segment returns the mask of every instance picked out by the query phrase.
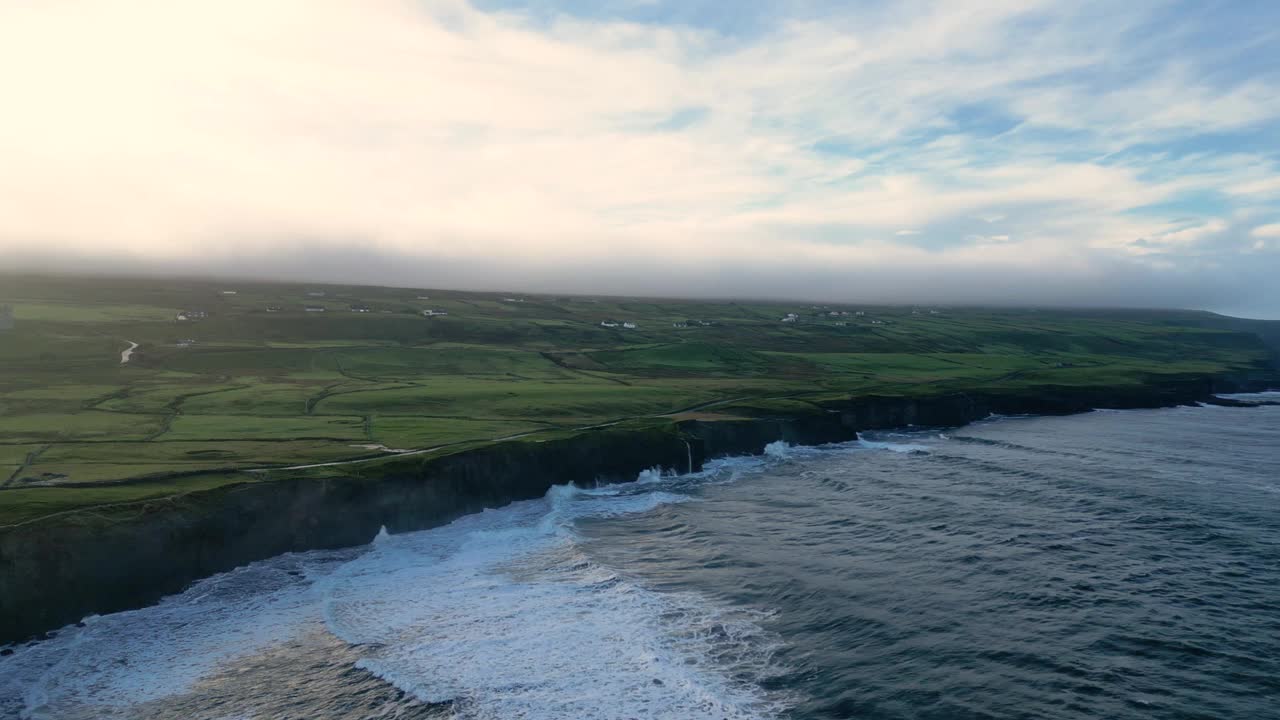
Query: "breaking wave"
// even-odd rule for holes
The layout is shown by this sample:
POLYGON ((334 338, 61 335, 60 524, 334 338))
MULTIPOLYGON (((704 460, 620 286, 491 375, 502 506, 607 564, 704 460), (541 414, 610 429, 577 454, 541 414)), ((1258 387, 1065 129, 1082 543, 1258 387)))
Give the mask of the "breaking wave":
POLYGON ((755 681, 769 674, 774 641, 759 627, 760 613, 719 606, 692 594, 654 592, 587 557, 572 525, 577 521, 650 511, 663 505, 688 501, 689 496, 651 487, 661 481, 647 472, 645 485, 594 489, 554 486, 543 500, 467 517, 438 530, 394 536, 325 579, 324 614, 328 628, 343 641, 367 648, 357 666, 431 703, 450 703, 458 715, 469 718, 629 718, 633 717, 764 718, 779 710, 778 700, 766 696, 755 681))
MULTIPOLYGON (((930 453, 930 447, 926 445, 912 442, 893 442, 874 439, 860 434, 854 446, 872 450, 882 450, 899 453, 930 453)), ((943 436, 937 436, 943 439, 948 439, 943 436)))
POLYGON ((793 446, 785 441, 779 440, 767 444, 764 449, 764 455, 767 457, 780 460, 786 460, 791 458, 793 446))
POLYGON ((290 641, 319 624, 358 653, 355 666, 428 703, 446 703, 459 718, 768 718, 782 712, 783 700, 760 689, 760 682, 772 674, 777 640, 759 625, 766 613, 719 604, 692 593, 658 592, 588 558, 574 524, 650 511, 693 499, 683 490, 704 483, 732 482, 752 461, 718 461, 702 473, 677 477, 654 470, 642 472, 638 483, 592 488, 564 485, 551 488, 545 497, 471 515, 434 530, 391 535, 384 527, 368 546, 354 550, 286 555, 210 578, 150 608, 93 619, 0 660, 0 716, 30 718, 131 717, 130 707, 188 693, 204 678, 236 666, 241 659, 290 641))

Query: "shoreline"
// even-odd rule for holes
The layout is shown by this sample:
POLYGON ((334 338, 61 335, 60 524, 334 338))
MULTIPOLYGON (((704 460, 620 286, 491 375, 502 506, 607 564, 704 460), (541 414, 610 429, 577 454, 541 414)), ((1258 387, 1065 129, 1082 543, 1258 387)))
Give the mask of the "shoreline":
POLYGON ((582 485, 634 481, 641 471, 656 467, 693 472, 714 458, 760 454, 769 442, 816 445, 857 439, 859 430, 885 430, 909 427, 959 427, 992 415, 1066 415, 1098 409, 1142 409, 1213 402, 1215 394, 1273 388, 1276 379, 1185 376, 1126 386, 1043 387, 914 397, 863 395, 804 412, 736 419, 686 419, 645 427, 602 427, 561 438, 533 441, 505 440, 439 457, 390 457, 375 468, 330 477, 292 477, 232 485, 121 507, 91 507, 0 529, 0 643, 19 642, 76 622, 84 617, 147 606, 205 577, 288 552, 366 545, 384 526, 394 533, 434 528, 467 514, 543 495, 550 486, 572 482, 582 485))

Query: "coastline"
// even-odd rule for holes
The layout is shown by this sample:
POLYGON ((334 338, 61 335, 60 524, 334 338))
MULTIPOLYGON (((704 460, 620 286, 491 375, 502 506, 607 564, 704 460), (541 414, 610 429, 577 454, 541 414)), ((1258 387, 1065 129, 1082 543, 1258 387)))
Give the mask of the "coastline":
POLYGON ((758 454, 772 441, 809 445, 855 440, 859 431, 918 426, 956 427, 993 415, 1064 415, 1096 409, 1157 408, 1211 401, 1215 393, 1250 391, 1275 385, 1275 377, 1182 376, 1153 379, 1146 384, 1105 387, 1044 386, 1031 389, 958 392, 918 397, 865 395, 817 406, 810 412, 787 412, 755 417, 674 419, 660 425, 603 427, 560 438, 537 441, 513 440, 493 443, 438 457, 393 458, 370 469, 325 477, 293 477, 237 484, 118 508, 88 508, 0 529, 0 643, 21 641, 92 615, 148 606, 198 579, 283 553, 364 545, 384 527, 395 534, 445 525, 459 516, 543 495, 553 484, 633 481, 641 471, 657 466, 681 472, 699 470, 708 459, 758 454))

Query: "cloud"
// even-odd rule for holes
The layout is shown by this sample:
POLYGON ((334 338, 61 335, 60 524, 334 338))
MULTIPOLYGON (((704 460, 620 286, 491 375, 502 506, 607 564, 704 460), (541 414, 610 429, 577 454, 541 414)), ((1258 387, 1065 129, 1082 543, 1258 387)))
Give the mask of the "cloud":
POLYGON ((1280 173, 1259 179, 1241 183, 1227 187, 1226 192, 1235 195, 1265 195, 1274 198, 1280 198, 1280 173))
POLYGON ((1262 238, 1280 238, 1280 223, 1272 224, 1263 225, 1253 228, 1250 233, 1253 237, 1262 238))
POLYGON ((951 279, 936 286, 970 298, 1001 272, 1060 278, 1010 289, 1009 302, 1071 301, 1102 301, 1271 303, 1240 297, 1258 262, 1239 213, 1275 213, 1280 197, 1277 157, 1219 144, 1231 133, 1280 128, 1275 67, 1242 60, 1267 23, 1232 31, 1233 45, 1208 42, 1230 18, 1180 15, 1164 3, 918 1, 888 6, 761 4, 749 33, 733 25, 727 11, 687 12, 669 2, 612 3, 584 16, 581 6, 550 2, 476 6, 460 0, 297 0, 204 2, 179 0, 142 7, 124 0, 53 0, 0 4, 0 77, 7 99, 0 135, 0 261, 11 267, 84 267, 88 258, 113 269, 193 269, 341 280, 379 266, 380 276, 505 287, 679 292, 657 274, 733 294, 850 294, 844 275, 878 288, 876 273, 919 289, 910 277, 951 279), (1100 276, 1148 295, 1100 293, 1100 276), (1204 273, 1209 256, 1225 270, 1204 273))
POLYGON ((1154 234, 1142 239, 1144 246, 1182 246, 1194 244, 1219 234, 1228 229, 1229 225, 1225 220, 1216 218, 1205 222, 1193 221, 1189 223, 1179 224, 1176 228, 1154 234))

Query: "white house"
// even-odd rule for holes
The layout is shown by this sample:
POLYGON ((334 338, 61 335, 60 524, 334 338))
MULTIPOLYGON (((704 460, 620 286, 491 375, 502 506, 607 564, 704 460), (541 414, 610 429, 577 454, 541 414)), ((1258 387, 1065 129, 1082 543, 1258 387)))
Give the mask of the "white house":
POLYGON ((237 295, 237 291, 233 290, 225 290, 220 293, 225 296, 232 296, 237 295))
POLYGON ((313 306, 309 305, 304 307, 305 312, 314 313, 321 313, 326 311, 326 308, 319 306, 313 306))
POLYGON ((798 319, 797 315, 793 313, 788 313, 785 317, 781 318, 781 322, 786 323, 796 323, 798 319))
POLYGON ((607 328, 614 328, 618 327, 618 323, 610 321, 601 321, 600 326, 607 328))
POLYGON ((622 326, 625 329, 637 329, 637 324, 630 322, 624 322, 622 326))
POLYGON ((425 317, 440 317, 449 315, 447 311, 441 310, 428 309, 421 312, 425 317))

